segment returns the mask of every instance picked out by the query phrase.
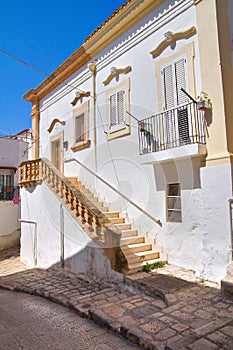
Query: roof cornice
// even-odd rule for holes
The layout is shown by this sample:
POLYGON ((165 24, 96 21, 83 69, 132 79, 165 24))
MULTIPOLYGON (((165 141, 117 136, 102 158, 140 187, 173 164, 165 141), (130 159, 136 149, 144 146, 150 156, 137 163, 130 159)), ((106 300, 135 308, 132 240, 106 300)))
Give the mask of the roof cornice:
POLYGON ((113 15, 91 34, 77 50, 70 56, 47 78, 37 87, 28 91, 23 97, 26 101, 34 103, 40 101, 45 96, 62 83, 84 65, 86 64, 111 43, 119 37, 161 4, 166 0, 130 0, 118 9, 113 15))
POLYGON ((108 21, 96 31, 86 39, 83 45, 86 51, 93 57, 99 53, 110 44, 119 37, 141 20, 166 0, 132 0, 125 6, 112 18, 108 21))

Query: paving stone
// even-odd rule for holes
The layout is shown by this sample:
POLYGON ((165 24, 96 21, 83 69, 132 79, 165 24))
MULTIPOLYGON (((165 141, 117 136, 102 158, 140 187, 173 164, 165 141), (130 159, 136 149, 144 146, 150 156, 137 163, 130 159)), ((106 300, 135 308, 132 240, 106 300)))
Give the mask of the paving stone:
POLYGON ((232 333, 232 337, 230 337, 226 335, 219 331, 217 332, 212 333, 206 337, 208 338, 208 339, 218 346, 218 347, 223 348, 230 350, 233 350, 233 335, 232 333))
POLYGON ((205 339, 201 339, 196 341, 191 345, 189 347, 190 349, 195 350, 213 350, 218 349, 218 346, 215 344, 205 339))
MULTIPOLYGON (((233 298, 223 295, 220 290, 210 284, 205 286, 169 275, 148 275, 147 286, 152 290, 157 288, 154 284, 158 282, 159 287, 163 294, 164 300, 153 295, 147 295, 141 291, 127 289, 124 285, 118 286, 112 286, 81 279, 75 275, 57 270, 29 269, 19 262, 16 253, 11 259, 8 254, 8 259, 0 261, 0 286, 10 289, 20 290, 38 294, 56 302, 68 306, 84 317, 90 318, 104 327, 124 336, 147 349, 160 350, 168 349, 176 350, 193 349, 204 350, 220 348, 231 350, 231 343, 233 335, 233 298)), ((170 271, 182 271, 169 266, 170 271)), ((144 285, 146 291, 145 275, 143 275, 144 285)), ((72 327, 72 320, 68 326, 72 327)))

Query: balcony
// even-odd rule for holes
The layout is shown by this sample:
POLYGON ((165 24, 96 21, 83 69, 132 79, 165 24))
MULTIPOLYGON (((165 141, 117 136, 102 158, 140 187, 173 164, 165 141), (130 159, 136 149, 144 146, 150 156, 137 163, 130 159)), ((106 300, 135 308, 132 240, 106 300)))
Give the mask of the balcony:
POLYGON ((147 163, 159 161, 164 161, 175 158, 182 158, 188 156, 197 156, 206 154, 206 129, 204 112, 197 109, 196 103, 192 102, 147 118, 138 122, 139 149, 140 155, 143 155, 143 158, 147 163))

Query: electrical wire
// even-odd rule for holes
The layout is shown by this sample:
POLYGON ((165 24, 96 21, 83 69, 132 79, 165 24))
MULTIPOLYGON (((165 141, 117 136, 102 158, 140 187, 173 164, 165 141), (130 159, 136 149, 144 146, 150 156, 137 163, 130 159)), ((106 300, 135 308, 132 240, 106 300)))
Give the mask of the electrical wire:
MULTIPOLYGON (((4 50, 0 49, 0 52, 5 55, 19 62, 27 67, 40 73, 43 75, 45 75, 48 79, 52 80, 53 79, 52 74, 49 74, 38 68, 33 65, 30 64, 16 56, 4 50)), ((75 87, 70 84, 63 82, 60 83, 63 84, 69 87, 73 90, 77 90, 81 93, 83 93, 85 92, 77 87, 75 87)))

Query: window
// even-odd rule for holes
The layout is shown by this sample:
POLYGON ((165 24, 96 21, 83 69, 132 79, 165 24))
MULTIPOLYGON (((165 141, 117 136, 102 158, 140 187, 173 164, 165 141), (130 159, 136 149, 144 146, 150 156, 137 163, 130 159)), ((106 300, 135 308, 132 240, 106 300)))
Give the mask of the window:
POLYGON ((4 199, 5 200, 10 200, 13 198, 14 190, 14 170, 6 169, 1 169, 0 180, 0 200, 4 199))
POLYGON ((165 112, 165 118, 166 138, 166 143, 168 148, 182 145, 188 143, 189 137, 189 130, 188 111, 187 106, 184 105, 188 103, 188 97, 181 89, 187 90, 186 57, 181 57, 162 68, 161 72, 162 76, 163 98, 163 108, 165 112))
POLYGON ((75 142, 77 143, 85 140, 84 127, 84 113, 82 113, 82 114, 76 117, 75 118, 75 142))
POLYGON ((181 204, 180 183, 175 183, 173 184, 168 184, 167 195, 167 221, 170 222, 180 222, 182 221, 181 204))
MULTIPOLYGON (((158 113, 163 112, 163 134, 160 140, 161 148, 166 149, 184 145, 190 143, 190 135, 192 131, 191 126, 191 116, 190 109, 187 105, 190 101, 188 97, 181 90, 182 87, 192 96, 196 95, 195 81, 194 60, 195 55, 194 46, 194 42, 190 42, 169 56, 163 57, 155 62, 155 67, 157 82, 157 93, 158 113)), ((167 51, 172 52, 167 47, 167 51)))
POLYGON ((83 103, 80 107, 76 108, 73 113, 74 119, 73 118, 74 125, 73 123, 74 131, 74 140, 73 144, 71 148, 73 152, 80 150, 81 150, 90 146, 89 133, 89 125, 88 121, 89 115, 89 101, 83 103))
POLYGON ((119 137, 130 134, 130 119, 129 115, 127 111, 129 112, 129 100, 130 82, 128 78, 116 86, 109 89, 106 93, 106 101, 108 121, 108 139, 111 139, 119 137))
POLYGON ((126 120, 125 116, 126 112, 125 99, 125 92, 123 89, 112 94, 109 98, 110 118, 110 129, 115 127, 118 126, 125 126, 126 120))

